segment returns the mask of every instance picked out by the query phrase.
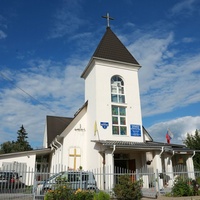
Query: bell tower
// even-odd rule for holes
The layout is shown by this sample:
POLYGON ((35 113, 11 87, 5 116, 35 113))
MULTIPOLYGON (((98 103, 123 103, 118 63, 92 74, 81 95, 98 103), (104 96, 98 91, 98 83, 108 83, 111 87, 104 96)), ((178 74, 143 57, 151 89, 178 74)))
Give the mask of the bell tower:
POLYGON ((110 28, 109 23, 109 15, 107 15, 108 24, 105 33, 96 49, 87 66, 81 76, 85 81, 85 101, 88 101, 87 116, 88 129, 91 139, 123 141, 128 141, 143 142, 144 140, 142 129, 142 121, 139 86, 138 79, 138 72, 141 66, 122 43, 110 28))

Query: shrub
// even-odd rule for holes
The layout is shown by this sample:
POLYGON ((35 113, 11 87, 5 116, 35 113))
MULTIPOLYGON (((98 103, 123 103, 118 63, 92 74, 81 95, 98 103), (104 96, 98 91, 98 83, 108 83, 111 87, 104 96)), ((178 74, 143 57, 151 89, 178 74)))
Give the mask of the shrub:
POLYGON ((53 190, 49 190, 46 194, 44 200, 93 200, 94 198, 94 193, 88 190, 81 190, 79 189, 75 192, 70 188, 66 186, 59 186, 53 190))
POLYGON ((123 175, 119 177, 119 183, 115 185, 114 189, 113 190, 117 198, 117 199, 130 200, 137 199, 137 200, 141 199, 142 195, 141 188, 141 180, 139 181, 132 182, 130 176, 128 175, 123 175))
POLYGON ((93 200, 94 193, 88 190, 80 190, 80 189, 76 191, 73 196, 72 200, 93 200))
POLYGON ((191 186, 190 185, 191 181, 188 179, 186 179, 179 177, 175 180, 174 185, 172 188, 172 196, 178 197, 185 196, 192 196, 193 194, 193 190, 191 186))
POLYGON ((71 200, 73 196, 73 192, 72 191, 68 186, 64 185, 63 186, 59 186, 54 190, 49 190, 45 195, 44 200, 71 200))
POLYGON ((110 195, 108 193, 101 191, 98 193, 94 194, 94 200, 110 200, 110 195))

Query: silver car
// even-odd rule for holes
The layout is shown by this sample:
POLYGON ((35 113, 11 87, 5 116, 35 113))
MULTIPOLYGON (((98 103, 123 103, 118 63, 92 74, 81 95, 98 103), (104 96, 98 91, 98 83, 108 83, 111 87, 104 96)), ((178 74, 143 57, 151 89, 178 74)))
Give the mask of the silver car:
POLYGON ((88 190, 92 190, 96 191, 98 190, 95 178, 93 173, 92 172, 80 171, 64 171, 66 172, 62 172, 55 174, 49 178, 49 179, 44 182, 42 190, 43 193, 48 190, 53 190, 60 185, 64 185, 67 184, 71 189, 75 190, 79 189, 88 190))

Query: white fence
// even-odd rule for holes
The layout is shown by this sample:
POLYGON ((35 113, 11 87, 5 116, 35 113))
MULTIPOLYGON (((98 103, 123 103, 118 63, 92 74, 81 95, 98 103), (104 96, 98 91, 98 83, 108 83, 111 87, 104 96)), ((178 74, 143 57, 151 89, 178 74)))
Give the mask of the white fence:
MULTIPOLYGON (((103 168, 89 171, 94 175, 97 186, 99 190, 103 190, 109 193, 111 193, 114 186, 118 184, 119 176, 126 174, 129 175, 132 181, 138 180, 142 180, 142 191, 144 196, 153 197, 160 194, 170 191, 174 181, 177 176, 180 176, 186 178, 196 179, 200 177, 200 171, 186 172, 182 166, 182 168, 178 167, 173 169, 173 172, 164 172, 160 173, 158 170, 154 172, 153 169, 149 169, 145 168, 137 170, 135 172, 119 168, 115 168, 113 172, 109 166, 103 168), (176 170, 179 169, 179 171, 176 170)), ((52 173, 42 172, 36 172, 32 169, 28 169, 25 171, 19 169, 15 170, 6 168, 0 170, 0 199, 28 199, 43 199, 44 196, 42 191, 45 181, 47 180, 59 171, 67 171, 67 168, 64 167, 60 168, 55 168, 52 173), (14 172, 14 175, 6 175, 7 172, 14 172)), ((81 188, 84 186, 81 184, 83 180, 78 179, 80 182, 80 186, 75 186, 81 188)))

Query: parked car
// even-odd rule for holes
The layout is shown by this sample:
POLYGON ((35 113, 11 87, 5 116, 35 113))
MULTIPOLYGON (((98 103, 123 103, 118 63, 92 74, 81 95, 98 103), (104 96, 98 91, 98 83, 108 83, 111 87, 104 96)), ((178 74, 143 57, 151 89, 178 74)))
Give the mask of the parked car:
MULTIPOLYGON (((64 171, 66 172, 62 172, 55 174, 45 181, 42 188, 41 193, 45 193, 48 190, 54 190, 57 186, 67 184, 71 189, 76 190, 78 189, 91 190, 97 191, 98 190, 95 178, 93 173, 92 172, 78 171, 64 171)), ((39 187, 41 187, 40 185, 39 187)))
POLYGON ((7 171, 0 171, 0 189, 11 188, 19 188, 23 186, 24 185, 20 180, 21 176, 19 176, 17 172, 7 171))

